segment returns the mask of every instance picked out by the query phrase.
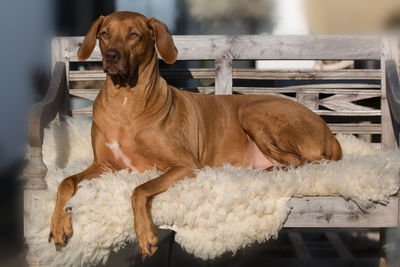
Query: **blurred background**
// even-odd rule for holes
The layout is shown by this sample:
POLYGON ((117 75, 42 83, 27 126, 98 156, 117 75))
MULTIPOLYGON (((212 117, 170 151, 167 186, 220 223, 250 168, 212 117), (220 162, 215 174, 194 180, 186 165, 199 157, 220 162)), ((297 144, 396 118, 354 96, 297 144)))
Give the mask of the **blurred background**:
MULTIPOLYGON (((114 11, 129 10, 139 12, 149 17, 154 17, 166 23, 171 33, 179 35, 214 34, 380 34, 386 30, 398 29, 400 25, 400 0, 217 0, 59 0, 2 0, 0 10, 0 53, 2 60, 0 68, 0 203, 0 219, 0 267, 5 259, 12 259, 14 254, 18 255, 23 248, 22 227, 22 199, 18 189, 21 182, 17 179, 26 164, 25 153, 27 138, 28 115, 32 104, 40 100, 46 91, 50 75, 51 61, 51 37, 56 36, 80 36, 85 34, 91 24, 99 15, 106 15, 114 11)), ((251 65, 261 69, 278 68, 321 68, 330 62, 300 61, 259 61, 257 62, 240 62, 234 64, 251 65)), ((379 62, 368 62, 364 64, 374 67, 379 67, 379 62)), ((355 62, 345 63, 344 67, 353 67, 355 62)))

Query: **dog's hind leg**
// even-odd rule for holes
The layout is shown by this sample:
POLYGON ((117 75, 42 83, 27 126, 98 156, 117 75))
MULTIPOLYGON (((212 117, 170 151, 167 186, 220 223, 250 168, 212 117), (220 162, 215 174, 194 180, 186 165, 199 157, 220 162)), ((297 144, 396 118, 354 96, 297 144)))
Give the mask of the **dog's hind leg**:
POLYGON ((269 159, 286 166, 292 166, 296 167, 307 162, 318 162, 324 159, 333 160, 334 137, 322 119, 315 114, 304 107, 294 102, 276 102, 272 101, 268 103, 261 101, 249 103, 239 109, 239 121, 243 129, 264 155, 269 159))
MULTIPOLYGON (((250 138, 252 142, 254 142, 257 147, 266 158, 267 160, 272 162, 276 166, 294 166, 296 167, 304 163, 306 161, 294 151, 289 151, 285 150, 278 146, 268 134, 267 130, 256 130, 251 127, 244 128, 244 129, 250 138)), ((270 170, 274 167, 272 166, 266 169, 270 170)))

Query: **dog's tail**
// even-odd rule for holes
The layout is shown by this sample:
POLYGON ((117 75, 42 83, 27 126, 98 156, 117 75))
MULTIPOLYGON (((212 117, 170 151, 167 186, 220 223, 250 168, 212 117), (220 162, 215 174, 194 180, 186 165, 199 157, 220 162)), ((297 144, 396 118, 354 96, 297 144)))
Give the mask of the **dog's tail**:
POLYGON ((340 145, 338 141, 334 135, 333 138, 333 151, 332 155, 331 160, 336 161, 341 159, 342 157, 342 150, 340 145))

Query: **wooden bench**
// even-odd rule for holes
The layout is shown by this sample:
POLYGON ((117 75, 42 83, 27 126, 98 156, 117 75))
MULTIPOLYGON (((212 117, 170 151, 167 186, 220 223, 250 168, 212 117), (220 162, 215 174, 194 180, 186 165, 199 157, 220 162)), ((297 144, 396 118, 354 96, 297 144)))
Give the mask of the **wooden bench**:
MULTIPOLYGON (((396 40, 392 38, 337 36, 284 36, 253 35, 249 36, 174 36, 174 40, 179 52, 177 63, 167 68, 160 68, 161 74, 170 82, 187 80, 188 89, 202 93, 229 94, 235 93, 246 94, 277 94, 299 101, 326 119, 333 132, 340 133, 371 135, 375 146, 385 150, 397 148, 398 131, 395 136, 389 106, 392 110, 392 116, 400 122, 400 87, 396 61, 398 57, 396 40), (235 68, 236 61, 248 60, 250 65, 256 60, 273 60, 378 60, 381 65, 381 69, 350 69, 330 71, 304 70, 259 70, 252 68, 235 68)), ((31 157, 27 172, 29 176, 25 186, 24 205, 25 231, 29 228, 31 207, 36 204, 31 195, 36 190, 46 190, 46 184, 44 180, 47 170, 42 158, 43 128, 59 115, 92 116, 90 101, 86 107, 70 108, 77 98, 93 101, 100 88, 76 89, 77 83, 105 80, 105 75, 101 69, 83 69, 88 63, 78 63, 77 51, 84 37, 63 37, 53 39, 52 61, 53 73, 47 94, 41 102, 35 105, 30 116, 29 133, 29 142, 31 149, 31 157)), ((293 209, 284 227, 358 227, 377 228, 398 227, 400 224, 399 197, 393 197, 387 206, 379 205, 363 215, 354 204, 339 197, 292 198, 293 209)), ((101 54, 97 46, 89 61, 98 65, 101 61, 101 54)), ((36 259, 34 255, 28 254, 28 262, 33 265, 36 259)))

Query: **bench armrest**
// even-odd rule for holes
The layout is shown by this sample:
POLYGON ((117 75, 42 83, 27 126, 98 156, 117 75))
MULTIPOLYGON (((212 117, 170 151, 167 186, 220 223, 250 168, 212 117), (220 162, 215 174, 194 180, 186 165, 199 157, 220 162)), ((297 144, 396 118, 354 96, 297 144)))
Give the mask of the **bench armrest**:
POLYGON ((392 114, 394 119, 399 123, 400 123, 400 86, 399 75, 398 73, 396 64, 394 60, 388 60, 385 62, 386 66, 386 92, 389 105, 392 114))
POLYGON ((63 97, 65 95, 66 85, 66 71, 64 62, 56 62, 54 70, 50 82, 48 90, 43 100, 34 105, 31 111, 29 119, 29 143, 31 147, 41 147, 43 143, 43 136, 44 128, 47 124, 53 120, 61 108, 62 107, 63 97))
POLYGON ((28 131, 30 150, 30 160, 25 172, 28 176, 28 179, 25 184, 25 190, 36 190, 45 189, 47 186, 44 178, 47 172, 47 168, 44 162, 43 163, 42 149, 44 131, 44 127, 56 117, 57 113, 64 108, 63 101, 66 95, 66 70, 64 62, 57 62, 55 66, 48 90, 43 100, 33 106, 29 119, 28 131))

